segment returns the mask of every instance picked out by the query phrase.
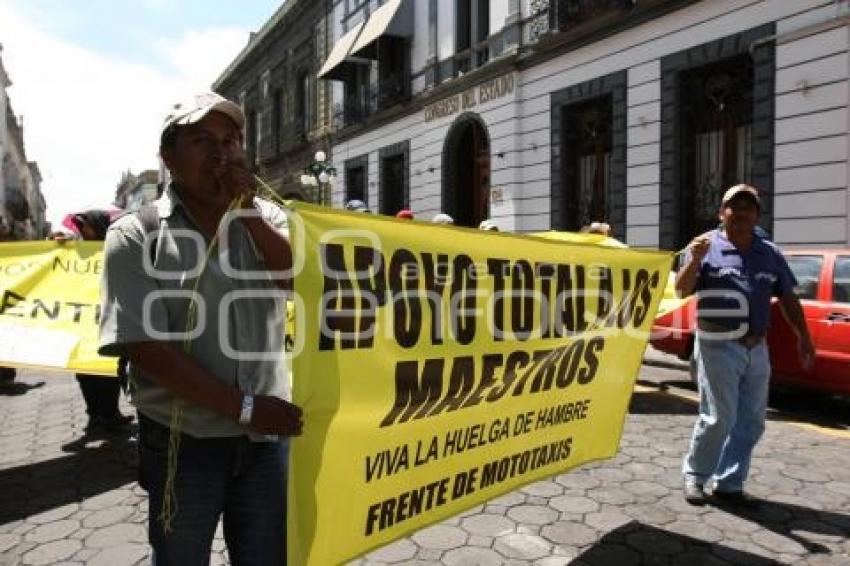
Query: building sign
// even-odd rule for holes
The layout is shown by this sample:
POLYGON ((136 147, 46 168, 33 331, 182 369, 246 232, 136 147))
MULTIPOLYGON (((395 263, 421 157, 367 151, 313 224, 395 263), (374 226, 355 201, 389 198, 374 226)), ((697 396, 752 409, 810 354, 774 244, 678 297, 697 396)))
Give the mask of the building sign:
POLYGON ((504 189, 501 187, 492 187, 490 191, 490 205, 500 205, 504 203, 504 189))
POLYGON ((454 95, 428 105, 424 108, 425 114, 425 122, 447 117, 462 111, 466 111, 478 105, 510 95, 514 90, 514 74, 508 74, 493 79, 480 84, 454 95))

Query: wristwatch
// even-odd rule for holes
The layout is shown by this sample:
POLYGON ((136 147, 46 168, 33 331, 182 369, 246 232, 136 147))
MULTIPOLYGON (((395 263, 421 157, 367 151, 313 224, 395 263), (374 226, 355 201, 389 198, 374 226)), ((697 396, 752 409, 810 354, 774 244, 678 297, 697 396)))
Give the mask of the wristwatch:
POLYGON ((243 425, 247 425, 251 424, 254 402, 254 395, 244 394, 242 400, 241 411, 239 417, 239 424, 243 425))

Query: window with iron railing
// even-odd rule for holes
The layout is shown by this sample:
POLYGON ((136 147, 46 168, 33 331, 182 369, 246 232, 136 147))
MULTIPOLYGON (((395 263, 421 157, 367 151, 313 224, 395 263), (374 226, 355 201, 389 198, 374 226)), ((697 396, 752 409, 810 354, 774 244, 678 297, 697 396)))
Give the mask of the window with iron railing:
POLYGON ((489 39, 489 21, 490 17, 489 0, 455 0, 455 43, 454 72, 455 76, 466 73, 487 63, 490 57, 489 39))
POLYGON ((547 34, 569 32, 574 29, 596 20, 607 19, 616 14, 626 15, 637 9, 647 9, 654 5, 664 4, 663 0, 530 0, 528 17, 524 23, 523 37, 525 42, 534 43, 547 34))
POLYGON ((410 93, 410 44, 406 39, 388 37, 379 39, 378 76, 378 109, 384 109, 396 105, 409 99, 410 93))
POLYGON ((250 163, 255 163, 258 155, 258 129, 257 114, 256 110, 250 109, 248 112, 246 124, 246 154, 250 163))
POLYGON ((564 227, 575 231, 592 222, 611 222, 611 206, 613 131, 613 102, 611 96, 603 96, 567 106, 564 111, 563 139, 564 157, 564 177, 565 201, 570 203, 564 210, 564 227))
POLYGON ((7 186, 5 189, 5 206, 12 219, 16 221, 22 221, 27 219, 30 215, 30 209, 29 204, 23 191, 18 186, 7 186))
POLYGON ((552 29, 562 32, 592 20, 617 11, 633 9, 637 4, 637 0, 550 0, 549 5, 550 22, 552 29))
POLYGON ((744 182, 752 182, 753 170, 753 142, 752 137, 754 84, 752 58, 747 54, 699 67, 682 74, 680 85, 680 110, 682 118, 681 140, 682 238, 686 240, 717 225, 717 210, 723 191, 731 185, 744 182))
POLYGON ((344 80, 344 93, 342 103, 335 104, 333 108, 332 127, 338 129, 361 122, 376 112, 407 102, 411 97, 410 48, 409 40, 392 37, 383 37, 378 40, 377 51, 377 81, 373 82, 375 66, 364 65, 354 68, 344 80))
POLYGON ((357 65, 344 82, 343 91, 343 102, 334 105, 333 116, 334 127, 338 129, 350 124, 359 122, 372 113, 374 92, 370 85, 371 65, 357 65))
POLYGON ((276 89, 273 95, 272 116, 272 124, 273 146, 275 155, 279 154, 281 150, 281 144, 283 132, 284 112, 284 95, 282 89, 276 89))
POLYGON ((391 107, 409 100, 410 96, 410 76, 408 72, 400 71, 394 74, 386 76, 378 85, 378 108, 383 109, 391 107))
POLYGON ((380 110, 386 109, 409 100, 410 96, 410 76, 406 72, 401 74, 388 76, 376 84, 354 83, 347 83, 343 103, 335 104, 333 110, 333 129, 338 129, 362 122, 380 110))
POLYGON ((309 72, 303 71, 299 76, 296 85, 296 101, 295 130, 297 136, 302 137, 312 128, 314 121, 314 112, 315 104, 313 90, 313 86, 309 72))
POLYGON ((474 0, 475 4, 475 15, 472 32, 474 40, 473 51, 473 60, 476 67, 484 65, 489 59, 489 46, 488 39, 490 31, 489 24, 490 17, 489 0, 474 0))
POLYGON ((456 30, 455 41, 455 49, 456 53, 460 53, 471 48, 472 42, 472 0, 455 0, 455 17, 456 30))

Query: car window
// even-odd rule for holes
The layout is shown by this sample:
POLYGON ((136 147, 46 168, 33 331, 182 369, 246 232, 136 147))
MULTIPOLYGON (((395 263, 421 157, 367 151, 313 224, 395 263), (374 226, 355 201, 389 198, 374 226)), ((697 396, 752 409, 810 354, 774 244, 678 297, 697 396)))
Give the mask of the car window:
POLYGON ((787 255, 786 259, 798 283, 794 290, 797 295, 800 299, 816 299, 819 280, 824 259, 822 255, 787 255))
POLYGON ((833 283, 833 302, 850 303, 850 256, 837 256, 835 261, 833 283))

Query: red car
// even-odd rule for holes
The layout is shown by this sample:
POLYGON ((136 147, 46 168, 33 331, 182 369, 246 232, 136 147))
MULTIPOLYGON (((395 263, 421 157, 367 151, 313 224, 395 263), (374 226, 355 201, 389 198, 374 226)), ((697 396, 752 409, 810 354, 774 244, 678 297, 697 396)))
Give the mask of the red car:
MULTIPOLYGON (((807 324, 816 349, 815 364, 807 371, 802 369, 797 356, 796 337, 781 312, 777 300, 773 301, 771 325, 767 336, 773 373, 773 384, 805 388, 850 397, 850 249, 826 250, 825 249, 784 251, 788 262, 799 283, 795 289, 802 302, 807 324)), ((678 308, 658 317, 655 321, 650 342, 657 349, 677 356, 684 360, 692 360, 695 313, 695 301, 691 299, 678 308)))

